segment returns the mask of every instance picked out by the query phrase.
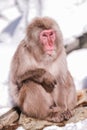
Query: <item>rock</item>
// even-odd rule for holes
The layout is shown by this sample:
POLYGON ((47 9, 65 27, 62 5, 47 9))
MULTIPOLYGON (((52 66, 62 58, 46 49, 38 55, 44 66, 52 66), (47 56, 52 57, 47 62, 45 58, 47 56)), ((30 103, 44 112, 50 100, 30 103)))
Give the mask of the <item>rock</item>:
POLYGON ((79 40, 74 38, 71 42, 68 43, 68 41, 65 45, 66 54, 68 54, 72 52, 74 50, 76 50, 80 48, 79 45, 79 40))
POLYGON ((12 125, 5 126, 1 129, 0 130, 15 130, 20 126, 16 123, 14 124, 10 124, 12 125))
POLYGON ((73 110, 74 114, 68 121, 65 121, 61 123, 54 123, 42 120, 35 119, 33 118, 27 117, 23 114, 21 114, 19 122, 19 124, 23 125, 24 128, 28 130, 43 130, 43 128, 45 128, 47 126, 53 126, 51 125, 60 126, 64 126, 69 123, 73 123, 71 122, 75 123, 79 121, 83 120, 87 118, 87 107, 78 107, 73 110))
POLYGON ((78 99, 76 100, 78 100, 77 104, 77 108, 79 106, 87 106, 87 89, 84 89, 79 91, 78 90, 77 95, 78 99))
POLYGON ((0 117, 0 129, 5 130, 15 130, 16 127, 17 129, 20 125, 23 126, 24 129, 31 130, 43 130, 43 128, 45 128, 47 126, 66 126, 64 125, 68 124, 72 122, 75 123, 82 120, 87 119, 87 89, 83 89, 85 90, 78 91, 77 94, 78 99, 76 108, 73 111, 74 115, 67 121, 65 121, 61 123, 56 123, 50 122, 43 120, 41 120, 33 118, 28 117, 24 114, 22 113, 20 114, 20 118, 19 120, 19 115, 17 111, 14 108, 9 111, 5 114, 0 117), (17 121, 17 124, 13 123, 17 121))
POLYGON ((66 123, 69 123, 74 122, 75 123, 79 121, 83 120, 87 118, 87 107, 79 107, 75 109, 74 110, 74 116, 67 121, 66 123))
POLYGON ((62 121, 62 123, 54 123, 43 120, 39 120, 34 118, 27 117, 26 115, 22 114, 21 114, 19 122, 19 124, 22 124, 25 129, 30 130, 43 130, 44 127, 54 125, 64 126, 65 125, 62 121))
POLYGON ((11 125, 12 124, 18 120, 19 118, 19 113, 18 115, 17 110, 16 112, 14 108, 8 111, 8 112, 1 116, 0 117, 0 125, 5 126, 11 125))
POLYGON ((77 100, 78 99, 76 108, 73 110, 74 115, 67 121, 65 121, 61 123, 54 123, 42 120, 34 119, 35 118, 26 117, 26 115, 22 114, 21 114, 19 122, 19 124, 22 124, 23 125, 25 129, 34 130, 40 130, 38 129, 42 130, 44 127, 54 125, 59 126, 63 126, 68 123, 73 122, 75 123, 79 121, 87 118, 87 107, 83 107, 86 106, 87 106, 87 89, 83 89, 85 90, 81 90, 77 92, 77 98, 78 96, 77 100))

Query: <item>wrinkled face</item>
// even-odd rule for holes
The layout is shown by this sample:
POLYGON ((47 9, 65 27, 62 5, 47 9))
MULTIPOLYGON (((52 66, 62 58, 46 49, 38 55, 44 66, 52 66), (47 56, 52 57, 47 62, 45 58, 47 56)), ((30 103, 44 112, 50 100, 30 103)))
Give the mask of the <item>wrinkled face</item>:
POLYGON ((43 30, 40 34, 40 42, 43 46, 44 51, 48 54, 52 54, 52 53, 54 50, 55 44, 56 34, 54 30, 52 29, 46 29, 48 30, 43 30))

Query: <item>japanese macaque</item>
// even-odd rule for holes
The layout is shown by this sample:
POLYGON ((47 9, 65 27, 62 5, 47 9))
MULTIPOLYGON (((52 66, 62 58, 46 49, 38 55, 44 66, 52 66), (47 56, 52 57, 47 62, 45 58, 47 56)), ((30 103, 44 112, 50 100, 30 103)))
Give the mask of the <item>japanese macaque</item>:
POLYGON ((27 28, 26 35, 19 45, 13 57, 11 67, 9 80, 10 84, 10 93, 16 106, 20 108, 22 112, 26 114, 27 116, 50 121, 55 122, 61 122, 64 120, 68 120, 72 115, 72 109, 75 107, 76 103, 76 92, 73 80, 69 72, 67 67, 66 56, 63 44, 63 40, 61 32, 59 27, 55 20, 52 19, 48 17, 44 17, 42 18, 36 18, 31 22, 27 28))

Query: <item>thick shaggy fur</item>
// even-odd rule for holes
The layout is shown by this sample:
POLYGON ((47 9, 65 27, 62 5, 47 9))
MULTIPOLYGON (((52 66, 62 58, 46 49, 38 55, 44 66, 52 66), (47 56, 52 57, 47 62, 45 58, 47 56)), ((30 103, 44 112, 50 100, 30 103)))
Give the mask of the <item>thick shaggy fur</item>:
POLYGON ((31 22, 27 28, 26 37, 22 40, 17 49, 13 57, 11 65, 10 75, 9 79, 10 87, 10 93, 16 106, 18 106, 26 115, 37 118, 42 119, 43 119, 55 122, 60 122, 64 120, 65 119, 69 119, 72 115, 72 109, 75 107, 76 103, 76 92, 73 80, 69 72, 67 67, 66 56, 65 51, 63 45, 63 40, 61 32, 59 27, 57 23, 52 19, 47 17, 42 17, 44 18, 36 18, 31 22), (42 45, 40 44, 39 37, 40 32, 45 29, 54 29, 56 33, 55 48, 54 53, 53 51, 52 55, 47 55, 44 51, 42 45))

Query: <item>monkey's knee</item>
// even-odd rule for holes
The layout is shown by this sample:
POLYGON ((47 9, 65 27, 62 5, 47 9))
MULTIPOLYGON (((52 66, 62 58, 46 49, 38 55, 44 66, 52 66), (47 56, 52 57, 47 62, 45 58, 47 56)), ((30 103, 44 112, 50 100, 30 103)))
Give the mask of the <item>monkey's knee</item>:
POLYGON ((41 119, 45 119, 47 116, 50 110, 50 108, 49 104, 45 103, 42 101, 43 102, 38 104, 38 101, 34 101, 37 103, 33 103, 25 102, 22 107, 23 112, 27 115, 27 116, 36 118, 41 119))
POLYGON ((30 82, 32 83, 27 84, 27 86, 25 86, 26 90, 25 88, 26 92, 25 90, 26 95, 22 97, 22 96, 21 94, 20 103, 23 97, 23 99, 24 99, 22 104, 21 107, 23 112, 28 116, 37 118, 42 119, 46 119, 44 118, 48 115, 49 111, 51 105, 52 107, 53 101, 52 96, 44 90, 45 89, 36 83, 30 82))

